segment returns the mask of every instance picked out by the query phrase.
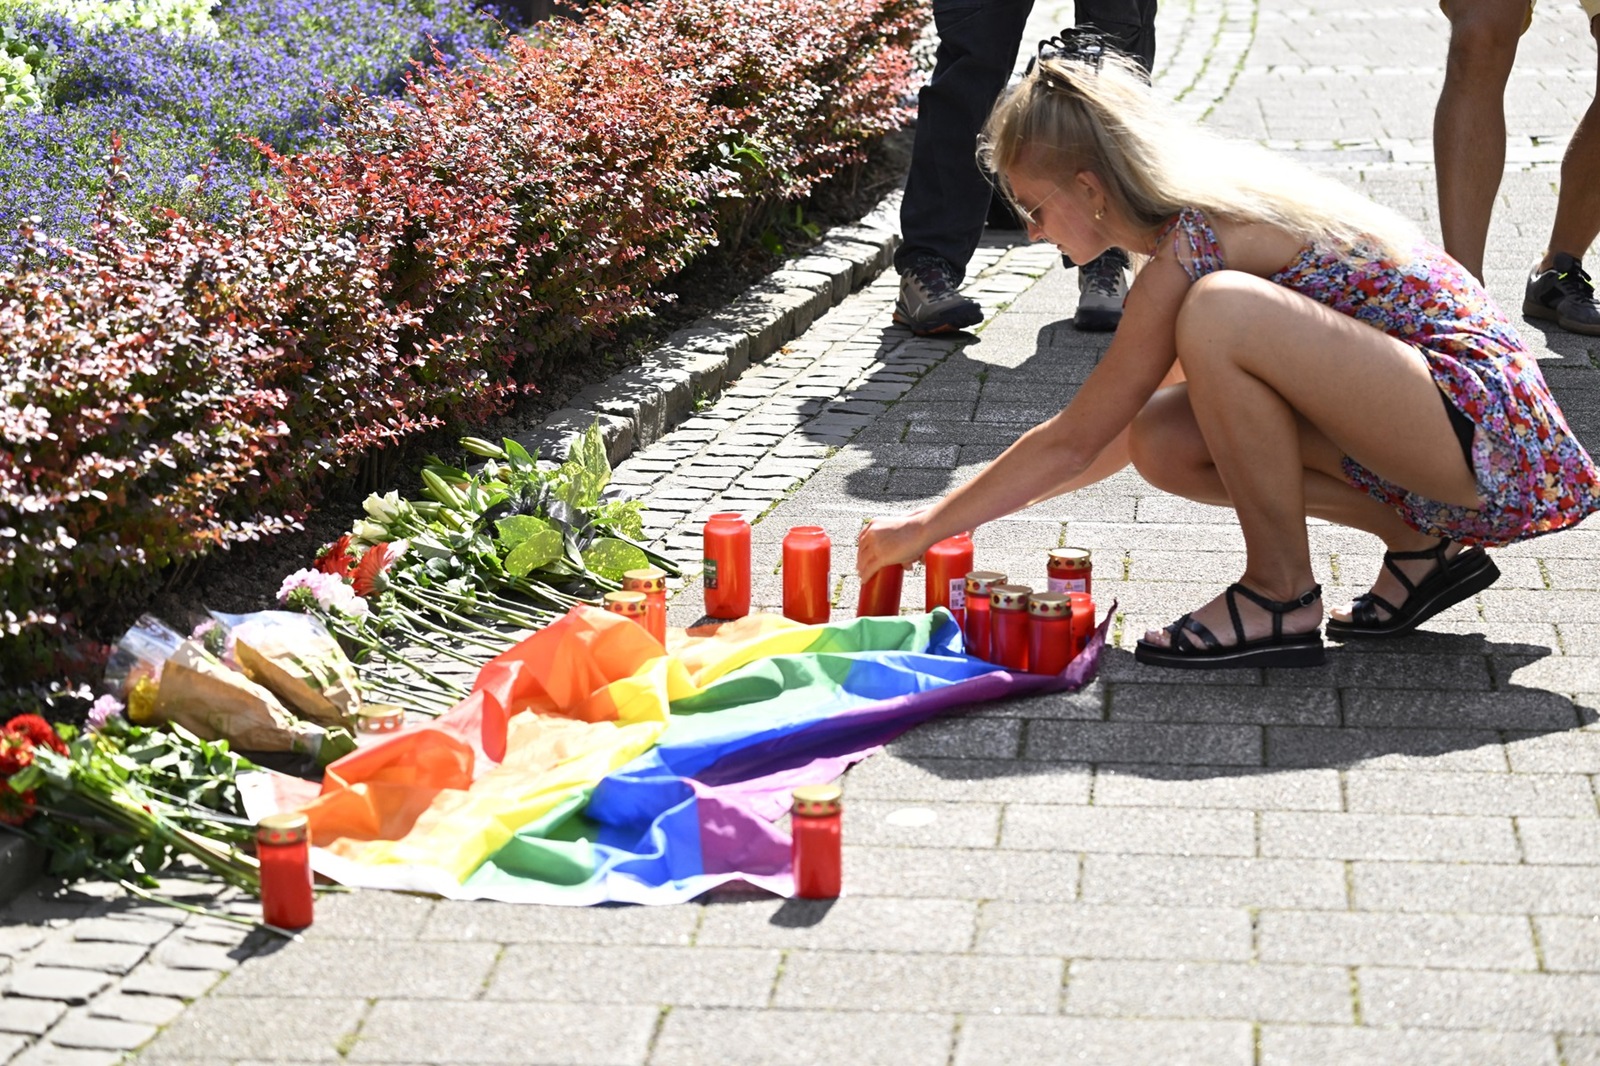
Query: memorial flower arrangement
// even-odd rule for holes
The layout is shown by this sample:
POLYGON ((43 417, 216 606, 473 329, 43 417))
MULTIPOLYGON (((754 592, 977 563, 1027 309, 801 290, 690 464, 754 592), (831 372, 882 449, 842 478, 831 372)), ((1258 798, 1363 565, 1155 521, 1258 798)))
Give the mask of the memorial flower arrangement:
POLYGON ((252 837, 235 782, 238 772, 254 767, 222 741, 208 743, 177 726, 159 730, 137 726, 115 711, 115 701, 101 701, 91 717, 92 726, 81 730, 28 714, 12 717, 0 731, 0 825, 49 849, 51 874, 71 880, 91 876, 108 878, 143 896, 158 885, 157 878, 182 856, 195 860, 208 872, 231 885, 256 894, 260 890, 256 861, 241 849, 252 837))
POLYGON ((637 542, 643 531, 637 502, 602 499, 612 474, 597 425, 589 427, 565 464, 541 463, 515 441, 463 440, 466 450, 487 460, 476 473, 431 460, 421 473, 423 498, 408 501, 396 491, 369 496, 351 531, 323 549, 312 566, 288 575, 278 595, 280 605, 318 615, 360 658, 381 657, 410 672, 415 682, 403 689, 387 688, 382 694, 423 710, 442 711, 466 695, 466 690, 419 665, 400 646, 423 647, 444 657, 477 667, 581 602, 596 602, 603 592, 616 589, 625 571, 651 565, 678 576, 677 564, 637 542))

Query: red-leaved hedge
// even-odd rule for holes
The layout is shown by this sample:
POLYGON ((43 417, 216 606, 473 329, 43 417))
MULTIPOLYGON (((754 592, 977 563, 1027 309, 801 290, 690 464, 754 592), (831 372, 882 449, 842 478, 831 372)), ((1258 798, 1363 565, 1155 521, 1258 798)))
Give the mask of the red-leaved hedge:
POLYGON ((217 227, 174 216, 136 222, 107 198, 93 241, 74 249, 37 238, 41 251, 0 280, 0 676, 13 685, 61 671, 60 650, 116 597, 135 595, 171 563, 292 526, 324 480, 372 449, 428 428, 485 417, 562 361, 583 356, 622 322, 649 311, 661 283, 716 240, 738 240, 775 207, 860 158, 869 141, 901 124, 915 75, 909 47, 925 15, 924 0, 659 0, 646 6, 598 7, 582 23, 556 22, 476 64, 418 71, 402 100, 347 95, 331 147, 287 158, 261 146, 281 181, 232 224, 217 227))

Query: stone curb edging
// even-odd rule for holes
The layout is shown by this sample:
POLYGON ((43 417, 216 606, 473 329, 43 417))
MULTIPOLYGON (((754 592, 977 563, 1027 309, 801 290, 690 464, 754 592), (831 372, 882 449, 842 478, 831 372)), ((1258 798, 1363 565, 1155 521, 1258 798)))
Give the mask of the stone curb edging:
POLYGON ((831 228, 819 245, 791 260, 718 311, 670 335, 641 362, 575 394, 566 407, 551 414, 538 428, 516 439, 531 453, 545 460, 564 461, 576 439, 598 420, 612 467, 654 441, 718 396, 752 365, 760 363, 806 330, 814 320, 890 268, 899 239, 897 221, 900 192, 892 193, 859 222, 831 228))

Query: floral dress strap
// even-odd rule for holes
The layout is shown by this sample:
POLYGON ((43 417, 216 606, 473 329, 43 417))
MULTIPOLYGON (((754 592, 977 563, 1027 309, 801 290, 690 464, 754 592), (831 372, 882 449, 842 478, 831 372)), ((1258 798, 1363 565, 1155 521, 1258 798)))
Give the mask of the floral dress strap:
POLYGON ((1171 236, 1174 256, 1192 282, 1205 275, 1224 269, 1225 265, 1219 243, 1204 213, 1194 207, 1185 207, 1164 226, 1157 238, 1158 249, 1171 236))

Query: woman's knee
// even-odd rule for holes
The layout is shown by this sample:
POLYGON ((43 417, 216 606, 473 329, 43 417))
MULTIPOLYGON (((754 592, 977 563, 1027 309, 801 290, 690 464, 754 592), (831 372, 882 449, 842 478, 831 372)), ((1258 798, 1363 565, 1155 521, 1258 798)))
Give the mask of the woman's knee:
POLYGON ((1182 301, 1175 323, 1175 342, 1187 375, 1193 371, 1195 361, 1213 353, 1234 351, 1245 338, 1265 299, 1270 297, 1274 288, 1271 283, 1240 271, 1224 270, 1205 275, 1193 283, 1182 301))
POLYGON ((1209 456, 1189 408, 1185 387, 1178 386, 1159 391, 1135 417, 1129 428, 1128 442, 1130 459, 1137 471, 1151 484, 1164 490, 1178 492, 1191 481, 1196 470, 1209 463, 1209 456))

